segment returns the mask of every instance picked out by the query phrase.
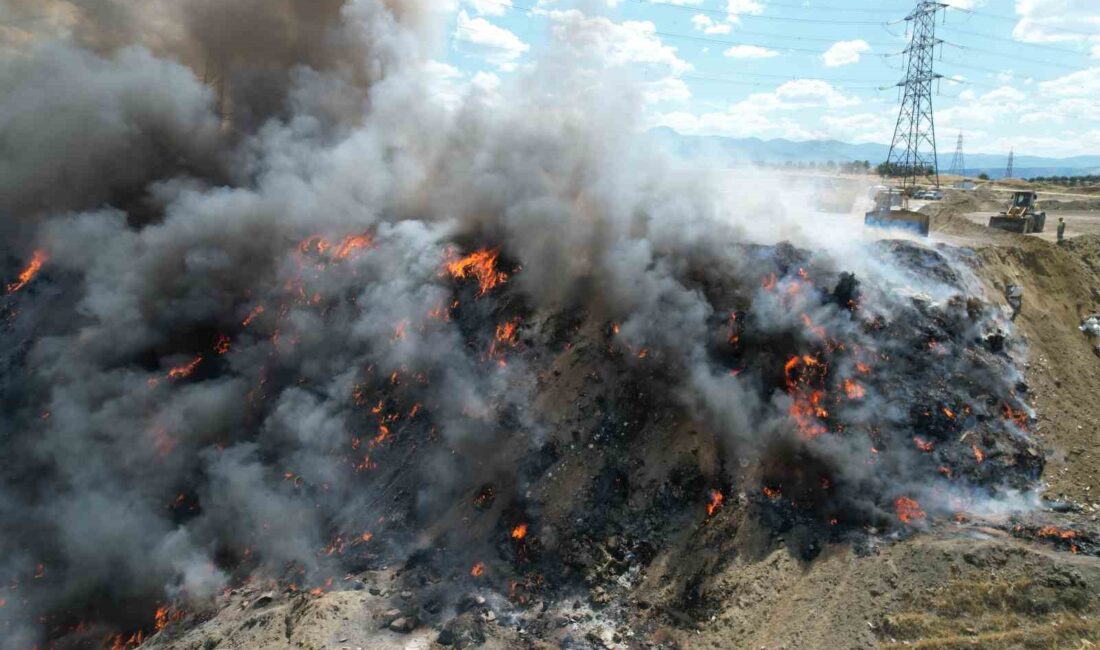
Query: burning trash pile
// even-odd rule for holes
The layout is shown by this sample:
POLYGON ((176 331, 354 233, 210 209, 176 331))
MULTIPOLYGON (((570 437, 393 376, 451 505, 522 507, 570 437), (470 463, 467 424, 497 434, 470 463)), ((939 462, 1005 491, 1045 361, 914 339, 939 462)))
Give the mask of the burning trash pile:
MULTIPOLYGON (((122 648, 158 629, 166 606, 182 619, 195 590, 213 582, 221 588, 263 576, 285 589, 321 594, 344 575, 402 560, 454 579, 500 586, 519 605, 593 579, 617 578, 628 566, 644 566, 673 532, 743 509, 778 531, 801 526, 808 560, 822 543, 877 529, 903 531, 986 507, 985 503, 1034 486, 1044 459, 1029 442, 1027 409, 996 309, 969 293, 947 257, 914 245, 891 243, 870 251, 897 270, 938 274, 950 292, 939 300, 895 286, 873 286, 796 247, 738 245, 727 252, 737 271, 714 259, 658 259, 681 272, 666 278, 697 301, 699 330, 651 328, 652 312, 585 303, 547 309, 521 290, 525 268, 506 248, 443 246, 412 292, 421 312, 388 313, 387 276, 410 242, 385 228, 336 238, 308 236, 289 249, 286 279, 267 289, 242 292, 236 307, 211 321, 173 322, 168 336, 116 367, 95 370, 116 379, 95 392, 96 404, 66 402, 59 387, 81 380, 66 367, 53 367, 54 381, 7 387, 9 404, 24 403, 26 431, 5 443, 31 463, 6 477, 30 499, 42 476, 61 471, 33 450, 78 423, 87 436, 75 463, 111 466, 112 481, 131 495, 111 504, 97 491, 75 502, 116 513, 86 532, 108 541, 132 504, 146 501, 161 536, 142 561, 161 571, 162 583, 119 583, 114 571, 86 584, 133 598, 131 609, 96 609, 86 595, 44 602, 37 599, 86 570, 70 548, 34 543, 35 526, 12 536, 29 563, 10 575, 8 605, 40 606, 48 636, 110 636, 103 625, 117 617, 122 648), (675 455, 642 461, 642 448, 687 426, 703 429, 717 449, 717 464, 708 468, 675 455), (599 570, 588 541, 616 535, 630 556, 599 570), (105 438, 111 426, 130 427, 125 438, 105 438), (636 463, 660 478, 640 482, 636 463), (141 603, 157 604, 145 622, 141 603), (326 332, 342 332, 335 346, 326 332)), ((26 341, 23 355, 8 366, 34 377, 33 359, 56 333, 20 315, 4 333, 26 341)), ((63 300, 49 267, 9 303, 63 300)), ((97 545, 106 566, 127 560, 97 545)), ((661 318, 682 318, 672 299, 661 318)))
MULTIPOLYGON (((0 473, 0 630, 5 650, 52 642, 130 648, 206 617, 218 599, 247 589, 310 598, 351 585, 354 576, 396 566, 431 598, 398 626, 443 625, 468 590, 488 590, 517 609, 560 602, 586 587, 600 606, 639 581, 660 553, 716 541, 748 523, 797 537, 800 556, 811 560, 827 541, 908 534, 942 520, 993 509, 1034 489, 1044 461, 1029 436, 1030 412, 1012 325, 953 253, 902 242, 854 245, 848 252, 755 240, 714 197, 711 182, 656 162, 623 125, 610 129, 573 105, 628 101, 617 94, 590 96, 593 84, 536 68, 562 95, 503 107, 470 90, 465 110, 447 114, 427 85, 419 42, 440 17, 423 3, 362 0, 303 11, 296 0, 255 3, 223 3, 249 20, 308 21, 264 44, 285 55, 256 62, 206 30, 227 8, 197 1, 176 3, 186 34, 134 30, 166 37, 112 51, 94 30, 115 30, 119 10, 141 25, 145 14, 117 5, 108 17, 91 14, 73 42, 44 41, 0 74, 0 116, 16 172, 0 183, 0 210, 6 217, 1 364, 0 473), (196 51, 223 56, 234 120, 227 129, 210 89, 182 63, 196 51), (86 157, 52 160, 34 136, 44 132, 74 151, 95 135, 86 157), (81 106, 101 117, 72 132, 63 107, 81 106), (117 159, 150 163, 118 169, 117 159)), ((688 602, 704 575, 683 590, 688 602)))

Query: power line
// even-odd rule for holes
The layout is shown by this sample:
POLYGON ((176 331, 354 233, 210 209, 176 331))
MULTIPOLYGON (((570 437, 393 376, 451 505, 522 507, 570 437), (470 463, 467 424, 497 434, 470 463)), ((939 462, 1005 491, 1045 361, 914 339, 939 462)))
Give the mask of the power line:
MULTIPOLYGON (((662 31, 633 30, 643 34, 650 34, 667 38, 728 45, 748 45, 792 52, 806 53, 819 55, 824 53, 828 50, 793 47, 782 45, 716 38, 707 36, 680 34, 662 31)), ((541 18, 547 18, 545 11, 537 8, 518 5, 500 0, 481 0, 541 18)), ((767 38, 802 40, 835 43, 835 39, 823 39, 756 32, 751 32, 739 30, 739 33, 752 34, 767 38)), ((899 53, 884 54, 871 52, 864 52, 870 56, 895 56, 899 53)), ((880 46, 891 46, 895 44, 880 44, 880 46)), ((863 24, 881 24, 874 22, 867 22, 863 24)), ((642 0, 631 0, 651 4, 642 0)), ((676 8, 681 5, 669 5, 676 8)), ((705 10, 712 12, 716 10, 705 10)), ((628 28, 622 25, 618 26, 628 28)))
MULTIPOLYGON (((1019 16, 1015 17, 991 13, 984 10, 977 10, 958 7, 951 5, 949 8, 975 16, 1002 20, 1017 23, 1021 22, 1024 18, 1019 16)), ((1042 26, 1043 30, 1054 32, 1062 32, 1069 33, 1091 37, 1100 37, 1100 32, 1089 32, 1067 28, 1042 26)))
MULTIPOLYGON (((726 74, 790 81, 819 81, 828 82, 838 88, 854 91, 861 91, 872 90, 879 91, 893 87, 893 85, 883 85, 889 82, 876 82, 851 78, 812 77, 781 75, 735 71, 731 71, 726 74)), ((672 75, 676 78, 688 79, 701 81, 770 88, 775 88, 774 83, 751 82, 725 78, 704 72, 700 73, 683 73, 672 75)), ((514 53, 514 49, 501 46, 477 42, 472 40, 452 38, 452 43, 465 43, 481 48, 485 48, 514 53)), ((479 30, 459 26, 455 28, 470 33, 478 33, 479 30)), ((650 72, 654 66, 648 64, 645 71, 650 72)))
MULTIPOLYGON (((766 7, 793 8, 803 10, 848 11, 855 13, 890 14, 894 15, 895 11, 887 9, 872 9, 856 7, 847 7, 820 5, 796 4, 769 1, 766 7)), ((752 16, 753 14, 742 13, 708 9, 658 0, 628 0, 631 2, 639 4, 657 6, 690 11, 700 13, 705 13, 729 15, 731 13, 738 16, 752 16)))
POLYGON ((1010 58, 1014 60, 1032 63, 1076 71, 1082 70, 1081 66, 1074 66, 1038 59, 1032 59, 1027 57, 974 47, 975 46, 962 45, 946 41, 941 41, 943 45, 953 47, 958 49, 992 55, 1002 58, 1010 58))
MULTIPOLYGON (((1015 45, 1024 46, 1080 56, 1089 56, 1088 53, 1077 50, 1027 42, 1001 36, 997 36, 959 29, 948 24, 947 29, 951 32, 994 41, 1009 42, 1015 45)), ((1100 39, 1100 34, 1096 36, 1100 39)))
MULTIPOLYGON (((845 25, 880 25, 881 21, 866 21, 840 20, 809 18, 799 18, 780 16, 770 16, 755 14, 736 13, 737 18, 746 19, 744 18, 788 22, 845 25)), ((540 11, 546 11, 536 7, 526 7, 499 0, 481 0, 481 1, 529 12, 540 11)), ((717 10, 691 7, 694 12, 715 15, 729 16, 729 12, 717 10)), ((656 3, 643 0, 630 0, 628 1, 650 5, 662 4, 671 7, 680 6, 669 3, 656 3)))

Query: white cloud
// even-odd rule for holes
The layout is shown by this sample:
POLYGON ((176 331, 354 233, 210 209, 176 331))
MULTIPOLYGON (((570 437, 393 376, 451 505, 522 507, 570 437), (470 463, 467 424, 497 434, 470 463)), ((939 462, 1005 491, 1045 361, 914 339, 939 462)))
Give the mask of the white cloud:
POLYGON ((716 34, 729 34, 733 27, 727 23, 717 23, 708 16, 703 14, 697 14, 692 17, 692 23, 695 29, 701 31, 705 34, 711 35, 716 34))
POLYGON ((731 23, 736 24, 740 24, 740 19, 739 15, 743 14, 748 15, 759 15, 764 12, 765 6, 761 0, 727 0, 727 4, 726 11, 728 15, 727 20, 731 23))
POLYGON ((1100 13, 1097 9, 1097 0, 1017 0, 1015 9, 1020 18, 1012 33, 1015 39, 1027 42, 1046 43, 1055 42, 1078 43, 1091 47, 1093 57, 1100 55, 1100 35, 1095 34, 1100 31, 1100 13))
POLYGON ((1039 83, 1040 94, 1059 97, 1092 97, 1100 102, 1100 67, 1094 67, 1078 71, 1055 79, 1039 83))
POLYGON ((517 59, 530 50, 530 46, 511 31, 496 25, 481 17, 472 18, 462 9, 457 18, 455 38, 457 42, 468 43, 485 48, 485 59, 505 71, 514 70, 517 59))
POLYGON ((820 80, 800 79, 786 82, 778 87, 773 95, 780 100, 781 107, 789 109, 794 108, 816 107, 839 108, 855 106, 862 102, 855 96, 846 96, 828 82, 820 80))
POLYGON ((781 137, 801 140, 827 137, 831 131, 845 125, 854 130, 853 123, 840 121, 828 122, 818 117, 823 109, 829 115, 828 111, 855 106, 861 103, 858 98, 845 96, 837 89, 826 82, 815 80, 795 80, 782 84, 770 93, 754 93, 744 100, 731 105, 724 111, 714 111, 698 114, 686 111, 676 111, 656 114, 651 117, 652 124, 668 126, 687 134, 716 134, 737 137, 781 137), (815 118, 819 123, 813 125, 815 118))
POLYGON ((827 137, 847 142, 858 143, 888 143, 892 137, 892 133, 895 122, 895 113, 892 109, 886 112, 878 113, 846 113, 838 115, 825 115, 821 117, 820 122, 824 126, 827 137))
POLYGON ((846 41, 839 41, 835 43, 821 56, 822 60, 827 67, 836 67, 853 64, 859 62, 861 53, 866 52, 870 50, 870 45, 865 41, 861 39, 846 41))
POLYGON ((645 101, 650 104, 665 102, 685 102, 691 99, 692 95, 690 88, 683 80, 675 77, 667 77, 659 80, 642 84, 642 90, 645 101))
POLYGON ((494 0, 463 0, 464 4, 470 6, 476 13, 480 15, 499 16, 504 15, 508 7, 502 2, 494 0))
POLYGON ((576 49, 587 58, 609 66, 619 66, 629 64, 664 65, 673 74, 677 75, 693 70, 694 66, 680 57, 677 48, 664 44, 656 33, 656 26, 651 21, 626 21, 620 24, 600 16, 590 17, 577 10, 551 11, 548 15, 554 22, 552 33, 555 39, 576 49))
POLYGON ((771 58, 776 56, 780 53, 775 50, 770 49, 753 45, 736 45, 724 51, 723 55, 730 58, 743 59, 750 59, 771 58))
POLYGON ((952 0, 949 9, 964 10, 973 10, 982 7, 986 5, 987 0, 952 0))
POLYGON ((450 110, 456 110, 471 94, 478 95, 482 101, 494 102, 499 101, 498 91, 501 81, 495 74, 480 71, 469 78, 457 68, 449 64, 434 60, 429 60, 422 64, 421 70, 435 99, 443 106, 450 110))

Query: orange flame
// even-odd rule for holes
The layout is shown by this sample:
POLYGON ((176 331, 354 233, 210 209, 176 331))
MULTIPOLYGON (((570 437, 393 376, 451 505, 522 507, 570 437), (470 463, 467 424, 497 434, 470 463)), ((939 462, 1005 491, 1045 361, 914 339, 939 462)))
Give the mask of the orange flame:
POLYGON ((517 540, 521 540, 525 538, 527 534, 527 524, 521 523, 513 528, 511 532, 511 538, 517 540))
POLYGON ((1026 411, 1013 409, 1008 403, 1002 403, 1002 416, 1006 419, 1013 421, 1020 428, 1026 430, 1029 428, 1029 417, 1026 411))
POLYGON ((180 621, 186 616, 185 612, 169 607, 164 606, 156 608, 155 617, 155 630, 159 632, 169 625, 170 623, 180 621))
POLYGON ((365 532, 360 536, 360 540, 365 543, 370 542, 373 538, 373 533, 369 532, 365 532))
POLYGON ((803 323, 807 330, 808 330, 815 336, 823 339, 828 336, 824 327, 815 325, 811 317, 806 314, 802 314, 801 318, 803 323))
POLYGON ((908 497, 901 496, 897 498, 895 502, 895 510, 898 518, 904 523, 911 523, 926 519, 926 514, 920 506, 918 502, 908 497))
POLYGON ((503 348, 515 348, 518 344, 517 336, 520 319, 518 318, 501 323, 496 326, 494 339, 490 347, 489 355, 492 359, 503 354, 503 348))
POLYGON ((865 395, 865 389, 858 383, 851 379, 845 379, 844 385, 845 393, 847 394, 848 398, 853 400, 862 399, 865 395))
POLYGON ((766 497, 770 499, 774 499, 780 497, 782 493, 780 489, 776 488, 770 488, 766 486, 762 486, 762 491, 766 497))
POLYGON ((452 259, 445 264, 445 272, 455 279, 476 278, 479 285, 478 297, 482 296, 495 287, 506 282, 508 278, 507 274, 497 270, 498 249, 482 249, 460 259, 452 259))
POLYGON ((229 352, 231 348, 231 338, 225 335, 219 335, 214 347, 215 352, 219 355, 223 355, 229 352))
POLYGON ((39 249, 34 251, 32 258, 28 264, 20 274, 16 282, 7 285, 7 292, 10 294, 20 291, 38 275, 45 263, 49 258, 48 254, 43 250, 39 249))
POLYGON ((921 451, 926 452, 932 452, 934 449, 934 443, 926 440, 919 436, 914 436, 913 440, 915 444, 921 451))
POLYGON ((253 309, 243 321, 242 324, 243 327, 247 327, 259 316, 264 313, 265 309, 261 304, 253 309))
POLYGON ((1052 526, 1043 526, 1038 532, 1039 537, 1048 537, 1064 539, 1072 539, 1077 537, 1077 532, 1070 530, 1065 530, 1052 526))
POLYGON ((972 445, 972 450, 975 458, 978 463, 982 463, 985 459, 985 455, 983 451, 976 445, 972 445))
POLYGON ((108 637, 105 641, 110 643, 111 650, 132 650, 140 646, 145 640, 144 633, 139 631, 132 634, 127 637, 122 634, 117 634, 112 637, 108 637))
POLYGON ((820 391, 811 391, 808 396, 805 387, 799 384, 805 382, 804 378, 800 380, 793 375, 794 370, 801 364, 809 368, 823 367, 818 359, 809 355, 791 357, 786 363, 784 368, 787 390, 793 399, 792 403, 789 409, 789 414, 795 422, 803 436, 809 440, 823 435, 828 430, 816 419, 828 417, 828 410, 821 404, 824 394, 820 391))
POLYGON ((710 495, 710 500, 706 507, 708 517, 713 516, 722 505, 724 497, 721 491, 715 490, 711 490, 710 495))
POLYGON ((171 369, 167 375, 169 379, 180 379, 185 378, 191 375, 203 361, 203 357, 200 355, 188 363, 178 367, 171 369))
POLYGON ((478 562, 472 567, 470 571, 470 575, 474 577, 479 577, 483 575, 485 570, 483 563, 478 562))
POLYGON ((331 588, 333 582, 333 578, 328 578, 323 586, 314 588, 309 590, 309 594, 315 597, 319 597, 331 588))
POLYGON ((336 259, 345 260, 354 252, 359 250, 372 248, 374 245, 374 239, 368 234, 363 234, 346 236, 337 248, 334 255, 336 259))

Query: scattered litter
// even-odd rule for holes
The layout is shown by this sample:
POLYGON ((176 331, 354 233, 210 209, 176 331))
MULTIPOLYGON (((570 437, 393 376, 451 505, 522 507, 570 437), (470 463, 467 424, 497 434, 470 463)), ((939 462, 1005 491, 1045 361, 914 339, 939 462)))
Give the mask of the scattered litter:
POLYGON ((1092 314, 1085 318, 1079 328, 1081 331, 1092 337, 1100 338, 1100 314, 1092 314))

